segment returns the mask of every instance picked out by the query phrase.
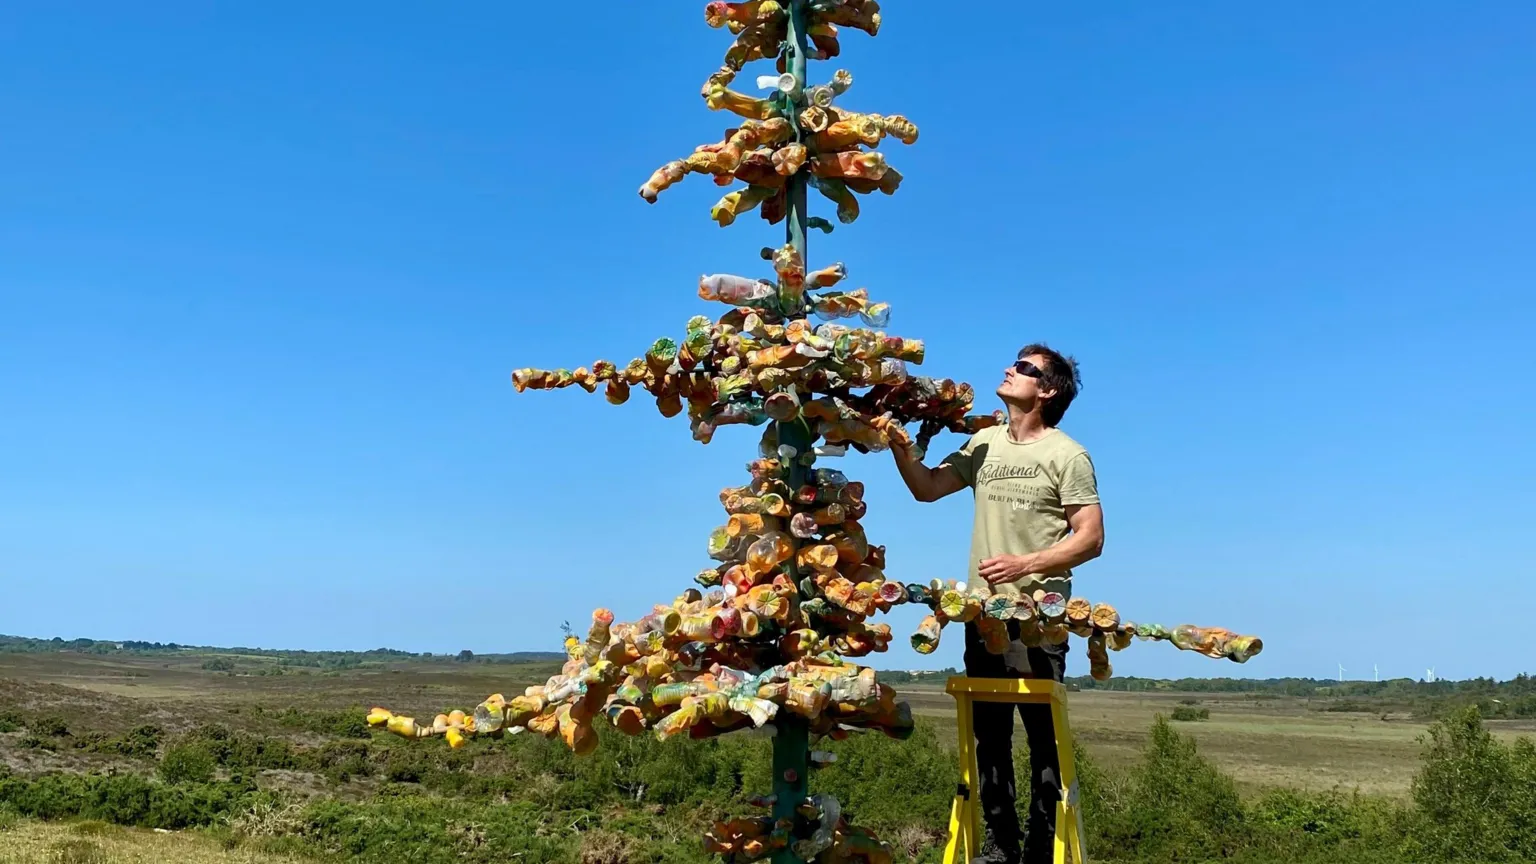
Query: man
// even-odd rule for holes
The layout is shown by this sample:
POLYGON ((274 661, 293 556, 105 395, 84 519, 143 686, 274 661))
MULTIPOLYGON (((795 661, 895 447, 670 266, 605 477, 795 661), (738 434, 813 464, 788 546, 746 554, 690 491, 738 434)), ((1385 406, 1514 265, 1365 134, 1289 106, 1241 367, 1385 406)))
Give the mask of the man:
MULTIPOLYGON (((1085 449, 1056 427, 1081 386, 1074 360, 1037 343, 1021 350, 996 392, 1007 408, 1007 424, 980 431, 936 468, 925 467, 906 447, 892 447, 901 475, 917 501, 932 502, 969 486, 974 490, 975 506, 968 584, 988 587, 992 593, 1032 593, 1039 589, 1070 595, 1071 569, 1100 555, 1103 544, 1103 524, 1093 465, 1085 449)), ((1003 864, 1051 862, 1053 854, 1055 807, 1062 796, 1051 713, 1048 705, 1019 705, 1030 753, 1031 801, 1021 858, 1012 750, 1013 721, 1011 704, 977 702, 973 708, 981 802, 987 834, 982 861, 1003 864)), ((964 664, 967 675, 979 677, 1027 677, 1063 680, 1068 645, 1027 647, 1018 638, 1017 624, 1009 622, 1013 640, 1006 655, 987 653, 973 623, 965 626, 964 664)))

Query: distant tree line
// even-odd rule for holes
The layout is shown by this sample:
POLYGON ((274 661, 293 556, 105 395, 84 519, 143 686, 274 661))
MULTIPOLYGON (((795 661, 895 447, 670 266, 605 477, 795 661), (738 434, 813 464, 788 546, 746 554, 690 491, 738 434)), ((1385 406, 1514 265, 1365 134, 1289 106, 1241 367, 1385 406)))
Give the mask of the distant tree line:
POLYGON ((276 659, 284 665, 328 669, 352 668, 368 662, 415 660, 427 661, 442 660, 493 663, 562 661, 566 655, 556 652, 515 652, 478 655, 466 650, 456 655, 435 655, 430 652, 419 653, 387 648, 379 648, 362 651, 316 651, 254 648, 239 646, 230 647, 200 646, 131 640, 97 640, 85 638, 66 640, 59 637, 48 639, 0 635, 0 653, 48 653, 67 652, 97 654, 161 655, 171 653, 225 654, 276 659))

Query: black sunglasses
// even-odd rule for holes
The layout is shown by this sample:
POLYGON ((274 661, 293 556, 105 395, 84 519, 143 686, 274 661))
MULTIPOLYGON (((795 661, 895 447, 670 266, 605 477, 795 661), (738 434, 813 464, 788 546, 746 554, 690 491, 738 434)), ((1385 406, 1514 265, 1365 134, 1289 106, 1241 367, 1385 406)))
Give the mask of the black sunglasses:
POLYGON ((1027 360, 1019 359, 1013 365, 1014 370, 1019 374, 1038 379, 1043 378, 1043 372, 1033 364, 1027 360))

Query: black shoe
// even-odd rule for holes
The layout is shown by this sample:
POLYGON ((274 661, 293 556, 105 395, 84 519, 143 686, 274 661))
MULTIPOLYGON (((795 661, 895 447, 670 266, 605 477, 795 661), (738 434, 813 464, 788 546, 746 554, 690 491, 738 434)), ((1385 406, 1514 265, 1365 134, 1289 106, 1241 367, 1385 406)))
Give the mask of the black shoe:
POLYGON ((972 859, 970 864, 1021 864, 1021 859, 1016 846, 1011 856, 999 846, 992 834, 988 830, 983 842, 980 855, 972 859))

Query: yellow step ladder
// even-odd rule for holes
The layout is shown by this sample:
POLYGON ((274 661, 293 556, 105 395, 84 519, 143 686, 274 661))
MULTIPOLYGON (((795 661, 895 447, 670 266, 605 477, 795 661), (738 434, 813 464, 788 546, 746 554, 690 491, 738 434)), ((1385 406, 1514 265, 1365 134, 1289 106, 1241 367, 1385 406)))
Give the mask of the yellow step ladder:
POLYGON ((1054 864, 1085 864, 1086 855, 1071 732, 1068 720, 1066 690, 1062 683, 1041 679, 1003 679, 956 676, 948 679, 946 691, 956 699, 961 777, 952 808, 948 839, 943 864, 967 864, 980 853, 982 833, 978 790, 979 784, 973 720, 973 702, 1037 703, 1050 705, 1055 733, 1060 777, 1066 798, 1057 802, 1054 849, 1054 864))

